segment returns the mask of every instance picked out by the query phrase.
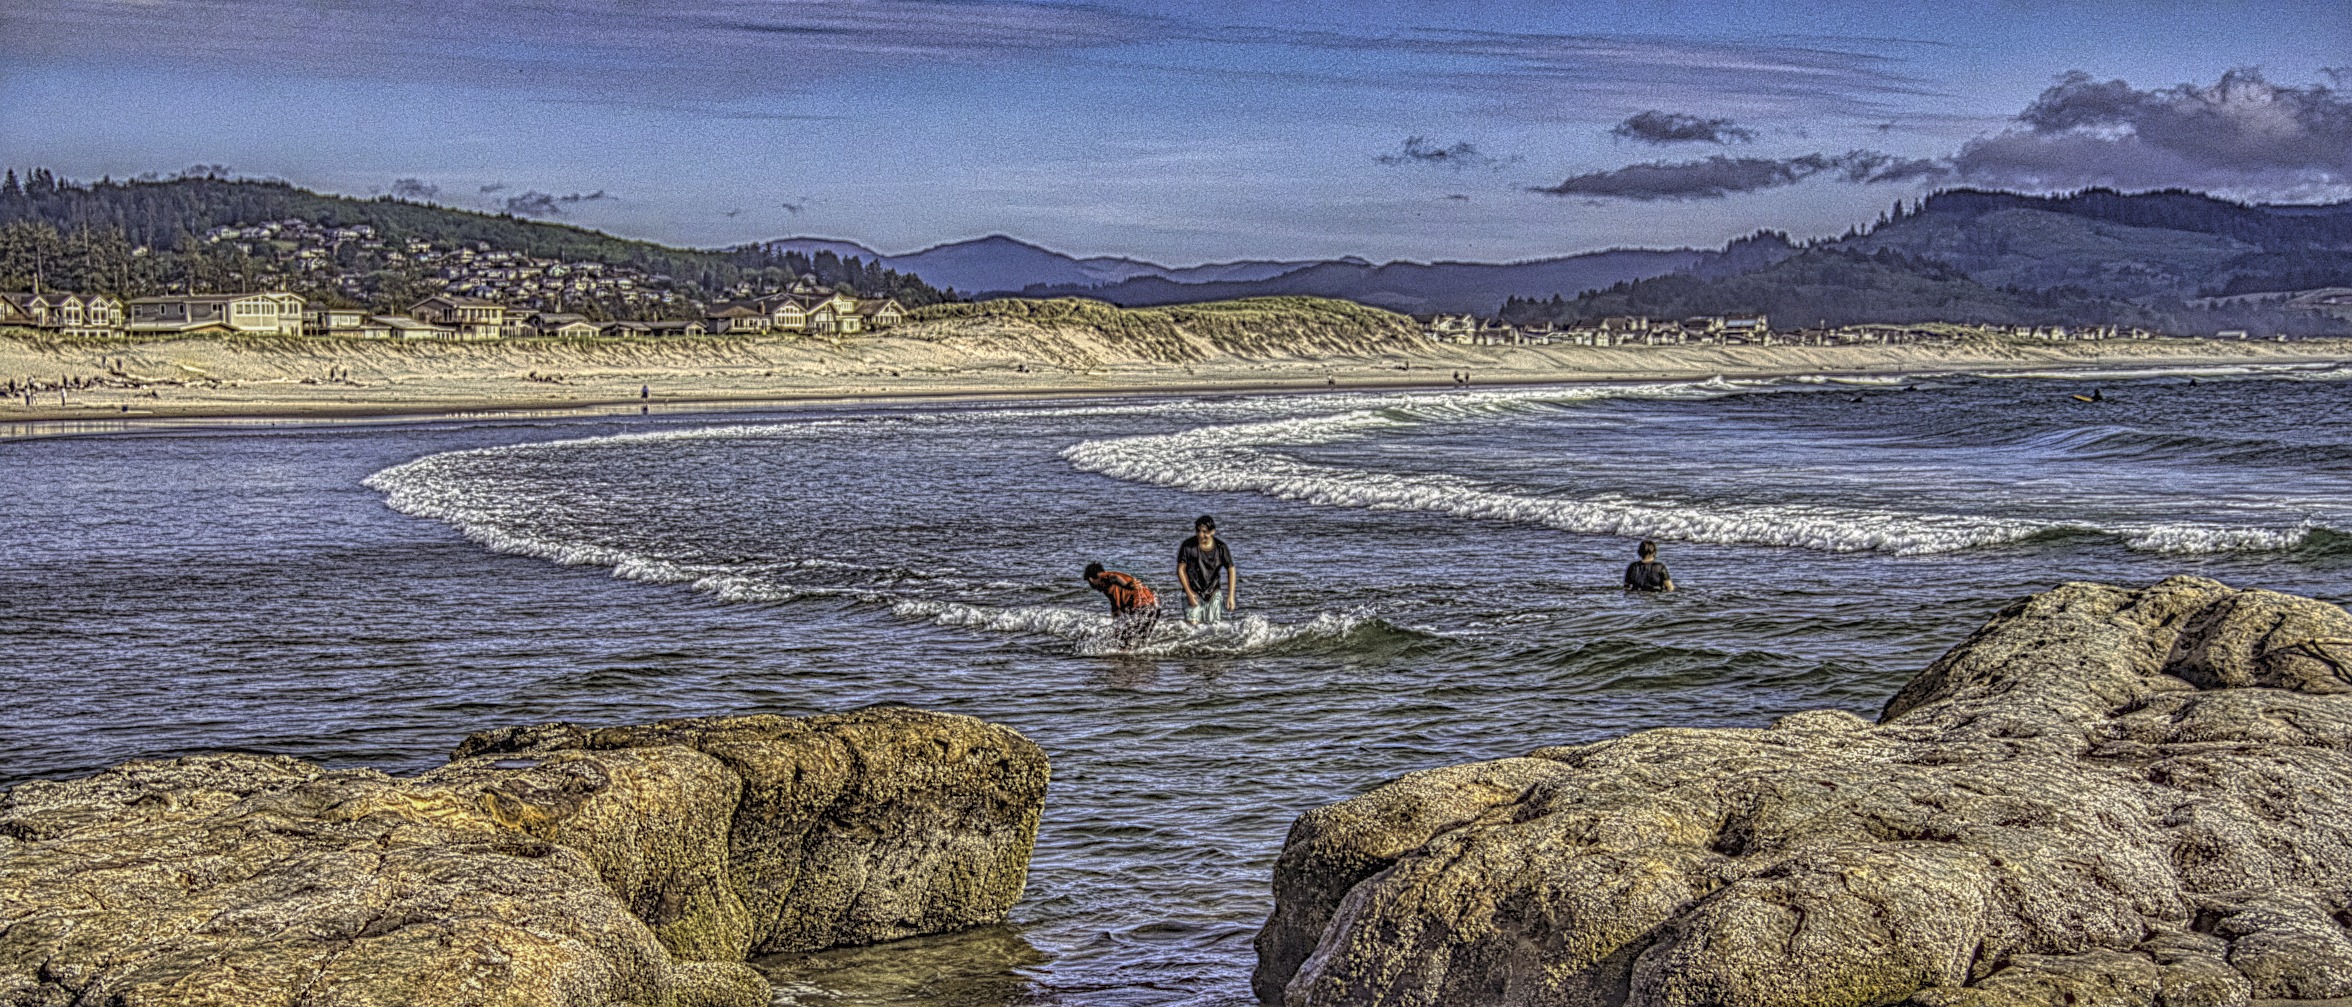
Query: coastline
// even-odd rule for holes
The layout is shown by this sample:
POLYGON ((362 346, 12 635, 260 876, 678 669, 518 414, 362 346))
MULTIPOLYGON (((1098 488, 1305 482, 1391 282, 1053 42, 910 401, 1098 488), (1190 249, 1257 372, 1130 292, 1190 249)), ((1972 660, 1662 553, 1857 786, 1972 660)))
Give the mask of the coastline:
POLYGON ((549 340, 427 344, 305 339, 44 340, 0 337, 0 380, 78 381, 79 388, 0 400, 0 440, 169 428, 395 422, 458 418, 710 413, 866 402, 987 401, 1071 398, 1456 388, 1452 373, 1466 370, 1472 388, 1597 382, 1951 373, 1994 374, 2127 368, 2198 369, 2249 366, 2318 366, 2352 361, 2352 339, 2233 344, 2183 339, 2062 343, 1977 339, 1925 344, 1830 346, 1498 347, 1418 342, 1376 354, 1227 356, 1173 362, 1108 351, 1085 331, 901 331, 836 342, 774 338, 671 340, 549 340))

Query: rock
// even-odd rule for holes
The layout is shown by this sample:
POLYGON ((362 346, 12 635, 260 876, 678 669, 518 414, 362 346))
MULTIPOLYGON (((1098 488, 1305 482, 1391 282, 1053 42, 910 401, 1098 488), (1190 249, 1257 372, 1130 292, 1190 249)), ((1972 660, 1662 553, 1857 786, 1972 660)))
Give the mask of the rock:
POLYGON ((1487 763, 1420 772, 1297 819, 1274 872, 1276 905, 1259 937, 1255 991, 1268 1004, 1764 1007, 1984 1007, 2055 1003, 2218 1007, 2352 996, 2352 615, 2325 602, 2177 577, 2141 591, 2072 583, 2012 606, 1904 686, 1875 724, 1838 711, 1794 714, 1765 729, 1664 729, 1487 763))
POLYGON ((0 798, 0 1004, 245 1005, 641 1005, 645 1007, 749 1007, 770 1002, 770 985, 742 961, 751 953, 875 941, 999 921, 1020 894, 1048 775, 1043 753, 1016 732, 969 718, 899 708, 829 716, 708 718, 604 730, 558 725, 473 735, 448 765, 408 780, 368 770, 330 770, 282 757, 231 754, 127 763, 81 781, 24 783, 0 798))

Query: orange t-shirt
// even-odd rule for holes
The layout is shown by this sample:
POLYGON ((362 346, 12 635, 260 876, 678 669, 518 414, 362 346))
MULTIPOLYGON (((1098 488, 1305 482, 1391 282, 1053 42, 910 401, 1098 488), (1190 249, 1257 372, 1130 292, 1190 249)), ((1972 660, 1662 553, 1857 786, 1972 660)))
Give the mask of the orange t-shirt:
POLYGON ((1114 571, 1104 571, 1099 577, 1097 589, 1103 591, 1109 599, 1114 615, 1121 615, 1140 607, 1157 605, 1157 598, 1150 589, 1131 575, 1114 571))

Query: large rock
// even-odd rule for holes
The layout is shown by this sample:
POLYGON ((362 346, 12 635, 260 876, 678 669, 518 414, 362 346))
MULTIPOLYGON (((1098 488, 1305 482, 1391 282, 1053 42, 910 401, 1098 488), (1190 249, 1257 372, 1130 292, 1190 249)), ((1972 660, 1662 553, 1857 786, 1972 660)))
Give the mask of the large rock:
POLYGON ((366 770, 331 771, 284 757, 222 755, 127 763, 82 781, 24 783, 0 798, 0 1003, 18 1007, 81 1005, 448 1005, 728 1007, 769 1004, 771 989, 743 960, 748 954, 871 942, 998 921, 1020 895, 1047 780, 1046 759, 1019 733, 966 717, 887 708, 811 718, 724 717, 605 729, 557 725, 472 735, 448 765, 408 780, 366 770))
POLYGON ((1795 714, 1764 730, 1664 729, 1493 762, 1419 772, 1297 820, 1275 870, 1275 909, 1259 937, 1255 991, 1267 1004, 1514 1005, 2022 1007, 2041 1004, 2211 1006, 2352 996, 2352 615, 2325 602, 2177 577, 2142 591, 2072 583, 2012 606, 1905 686, 1875 724, 1839 711, 1795 714))

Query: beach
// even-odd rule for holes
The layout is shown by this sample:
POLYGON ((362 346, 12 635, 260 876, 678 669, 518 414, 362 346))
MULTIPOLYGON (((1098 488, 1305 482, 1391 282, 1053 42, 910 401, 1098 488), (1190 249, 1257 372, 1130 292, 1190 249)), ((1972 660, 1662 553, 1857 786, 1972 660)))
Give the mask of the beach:
POLYGON ((1821 346, 1478 346, 1434 343, 1390 325, 1337 338, 1278 331, 1245 347, 1219 338, 1149 346, 1094 325, 985 318, 913 323, 895 330, 831 339, 791 336, 446 342, 250 337, 82 340, 0 335, 0 382, 32 383, 41 391, 0 400, 0 421, 21 434, 98 423, 250 418, 321 419, 543 411, 706 411, 795 402, 1445 387, 1464 371, 1473 386, 1814 374, 1967 373, 2333 362, 2352 359, 2352 341, 2243 342, 2179 339, 2044 342, 1981 337, 1917 344, 1821 346))

